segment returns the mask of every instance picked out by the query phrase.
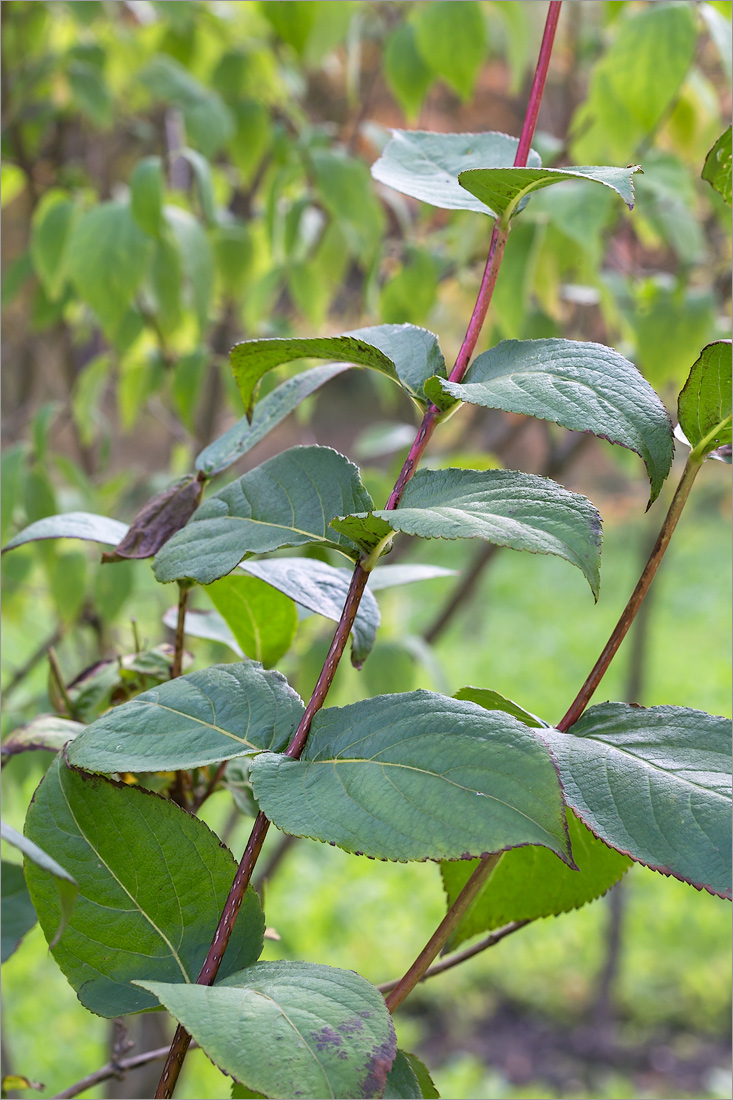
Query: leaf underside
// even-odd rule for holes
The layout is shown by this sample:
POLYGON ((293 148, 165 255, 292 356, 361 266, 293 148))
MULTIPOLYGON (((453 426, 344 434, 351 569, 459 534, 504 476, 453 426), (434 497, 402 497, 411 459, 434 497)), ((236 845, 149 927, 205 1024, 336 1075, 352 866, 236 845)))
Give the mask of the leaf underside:
POLYGON ((85 512, 73 512, 47 517, 32 523, 7 543, 3 552, 28 542, 46 539, 61 538, 77 538, 114 546, 123 539, 129 529, 127 525, 114 519, 85 512))

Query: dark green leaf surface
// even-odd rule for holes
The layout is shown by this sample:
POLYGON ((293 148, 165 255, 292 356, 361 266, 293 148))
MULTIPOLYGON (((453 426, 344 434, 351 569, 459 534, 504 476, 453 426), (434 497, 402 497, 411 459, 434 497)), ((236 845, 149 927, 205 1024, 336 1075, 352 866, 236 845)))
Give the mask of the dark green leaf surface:
POLYGON ((444 470, 420 470, 407 485, 398 509, 375 511, 367 516, 349 516, 333 521, 332 526, 369 551, 391 530, 427 538, 479 538, 515 549, 561 556, 582 570, 597 598, 600 579, 601 517, 587 498, 569 492, 548 478, 502 470, 477 471, 451 468, 444 470))
MULTIPOLYGON (((471 937, 494 929, 514 920, 528 920, 560 914, 582 906, 603 894, 622 876, 631 864, 631 860, 598 840, 572 813, 568 812, 569 835, 577 871, 570 869, 545 849, 535 846, 516 849, 505 853, 449 942, 448 949, 453 949, 471 937)), ((466 863, 444 862, 441 868, 449 906, 453 903, 477 866, 477 860, 466 863)))
POLYGON ((139 227, 126 204, 111 201, 100 204, 85 212, 75 224, 68 245, 68 271, 80 297, 90 305, 98 317, 106 336, 112 338, 129 307, 133 297, 144 277, 153 248, 153 241, 139 227))
MULTIPOLYGON (((465 209, 484 214, 491 214, 485 204, 466 191, 458 182, 458 175, 466 170, 482 168, 502 168, 512 166, 518 145, 518 140, 500 132, 446 134, 423 131, 408 131, 394 130, 380 158, 371 168, 374 178, 402 193, 444 209, 465 209)), ((528 159, 529 166, 539 168, 541 162, 537 153, 531 150, 528 159)))
POLYGON ((215 606, 230 627, 239 645, 246 656, 270 669, 287 652, 293 640, 298 622, 297 612, 292 601, 271 587, 255 577, 227 576, 206 587, 206 591, 215 606))
POLYGON ((614 190, 631 210, 634 204, 633 174, 641 170, 639 166, 620 168, 604 166, 582 166, 562 169, 521 167, 473 169, 461 172, 458 178, 460 185, 476 197, 488 208, 488 212, 507 221, 517 210, 523 198, 535 191, 569 180, 580 179, 596 182, 614 190))
POLYGON ((298 761, 269 753, 256 757, 251 774, 255 796, 266 814, 282 831, 332 843, 349 851, 390 860, 462 859, 523 844, 543 844, 568 860, 569 852, 561 795, 555 768, 544 744, 527 727, 510 716, 425 691, 382 696, 341 708, 331 708, 317 713, 304 754, 298 761))
POLYGON ((305 962, 271 962, 254 965, 210 987, 146 981, 140 984, 151 991, 202 1047, 209 1058, 225 1072, 272 1098, 375 1098, 383 1095, 389 1070, 397 1053, 394 1029, 381 994, 363 978, 353 972, 305 962))
POLYGON ((396 1057, 387 1077, 386 1087, 383 1095, 385 1100, 422 1100, 422 1094, 417 1077, 408 1058, 403 1052, 398 1050, 396 1057))
POLYGON ((716 142, 707 155, 702 173, 702 178, 711 184, 713 188, 721 194, 727 203, 731 206, 732 198, 732 174, 733 156, 732 129, 730 125, 716 142))
MULTIPOLYGON (((40 868, 49 875, 54 904, 56 908, 54 920, 49 923, 46 935, 52 949, 57 944, 65 930, 74 908, 79 888, 76 880, 50 853, 33 841, 29 836, 21 834, 3 821, 0 826, 2 839, 20 850, 26 858, 27 875, 31 874, 33 867, 40 868)), ((65 855, 61 851, 60 856, 65 859, 65 855)))
POLYGON ((220 437, 204 449, 196 458, 195 467, 209 478, 225 470, 250 450, 306 398, 332 378, 351 368, 351 363, 336 363, 313 368, 282 383, 256 405, 250 422, 245 416, 220 437))
POLYGON ((497 692, 489 689, 484 689, 468 686, 459 690, 454 697, 461 700, 466 700, 476 703, 488 710, 498 710, 512 715, 528 726, 536 728, 547 728, 548 724, 536 716, 528 712, 512 701, 507 699, 497 692))
POLYGON ((436 336, 428 330, 409 323, 401 324, 387 324, 355 330, 347 335, 361 339, 380 350, 393 362, 401 385, 420 408, 428 404, 423 387, 427 379, 435 375, 446 377, 445 361, 436 336))
MULTIPOLYGON (((66 930, 52 954, 85 1007, 102 1016, 114 1017, 156 1006, 156 999, 130 983, 137 979, 194 983, 211 942, 236 869, 235 859, 201 820, 190 815, 171 802, 147 791, 68 768, 58 757, 38 787, 25 824, 28 836, 64 861, 79 882, 79 895, 66 930)), ((263 942, 264 918, 255 892, 249 888, 219 973, 225 975, 257 961, 263 942)), ((45 935, 49 940, 59 919, 59 906, 47 874, 29 864, 27 871, 28 887, 45 935)))
POLYGON ((679 396, 678 405, 679 424, 692 448, 700 450, 702 455, 732 442, 731 425, 732 345, 731 340, 721 340, 706 346, 692 368, 689 376, 679 396))
POLYGON ((440 1100, 440 1096, 426 1067, 423 1063, 417 1056, 410 1052, 402 1052, 409 1062, 418 1081, 421 1092, 421 1096, 426 1100, 440 1100))
MULTIPOLYGON (((352 576, 351 570, 338 569, 313 559, 299 558, 277 558, 272 560, 244 562, 239 567, 252 576, 258 578, 308 609, 334 621, 339 622, 352 576)), ((365 661, 373 645, 380 620, 379 608, 373 594, 367 589, 363 595, 353 627, 352 662, 358 667, 365 661)))
POLYGON ((731 721, 686 708, 659 706, 646 709, 619 703, 606 703, 590 708, 568 734, 552 730, 542 731, 558 763, 568 805, 600 839, 639 862, 725 897, 731 894, 731 721))
POLYGON ((293 447, 274 457, 207 498, 186 527, 172 538, 155 557, 154 570, 158 581, 170 581, 188 577, 205 585, 227 574, 249 553, 265 553, 282 547, 317 542, 336 548, 353 559, 358 553, 346 538, 334 536, 328 525, 336 516, 372 508, 372 501, 360 480, 358 468, 329 447, 293 447))
POLYGON ((606 345, 558 339, 504 341, 478 357, 470 366, 462 384, 441 381, 434 384, 451 396, 469 403, 550 420, 572 430, 589 432, 635 451, 643 458, 649 474, 652 500, 656 498, 669 471, 673 456, 671 425, 664 407, 654 391, 632 363, 606 345))
POLYGON ((199 767, 264 749, 278 750, 284 747, 303 713, 302 701, 277 671, 265 671, 253 662, 209 667, 164 683, 111 710, 77 737, 67 752, 70 764, 90 770, 104 772, 152 772, 199 767))
POLYGON ((69 720, 54 714, 43 714, 36 717, 28 723, 8 735, 2 742, 0 749, 3 761, 11 756, 21 752, 40 750, 46 750, 56 752, 85 728, 83 723, 69 720))
POLYGON ((27 889, 22 867, 2 860, 1 875, 2 913, 2 927, 0 960, 3 964, 19 946, 23 937, 35 924, 37 917, 27 889))
POLYGON ((71 512, 44 518, 32 523, 7 543, 3 552, 28 542, 46 539, 63 538, 76 538, 114 546, 124 537, 128 530, 127 524, 107 517, 84 512, 71 512))

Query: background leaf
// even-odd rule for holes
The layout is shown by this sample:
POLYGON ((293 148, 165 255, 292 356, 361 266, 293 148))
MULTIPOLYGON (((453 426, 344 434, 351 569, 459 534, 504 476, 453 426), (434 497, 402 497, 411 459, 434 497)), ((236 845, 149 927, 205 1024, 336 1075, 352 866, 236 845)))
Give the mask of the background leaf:
POLYGON ((633 450, 645 460, 651 483, 651 499, 655 500, 672 464, 673 444, 670 420, 659 398, 633 364, 612 349, 601 344, 556 339, 522 341, 508 340, 478 356, 468 369, 462 383, 437 381, 435 385, 451 396, 470 403, 550 420, 572 430, 589 432, 633 450))
MULTIPOLYGON (((28 836, 20 833, 3 821, 0 825, 2 839, 20 850, 26 858, 27 875, 30 875, 33 867, 40 868, 51 877, 54 904, 57 910, 53 921, 48 926, 47 937, 51 949, 57 944, 66 928, 73 911, 79 888, 76 879, 48 852, 28 836)), ((60 855, 65 859, 63 851, 60 855)))
POLYGON ((150 236, 159 237, 163 224, 163 211, 165 184, 161 157, 157 156, 150 156, 139 161, 135 167, 130 178, 131 212, 139 227, 150 236))
POLYGON ((730 125, 727 130, 723 133, 707 155, 702 173, 702 178, 711 184, 713 188, 721 194, 727 203, 731 206, 732 196, 732 168, 733 162, 732 129, 730 125))
POLYGON ((71 512, 44 518, 32 523, 7 543, 3 552, 28 542, 46 539, 65 538, 75 538, 103 543, 109 545, 115 545, 124 537, 128 530, 127 525, 111 518, 84 512, 71 512))
POLYGON ((267 748, 277 750, 284 747, 303 713, 302 702, 279 672, 264 670, 254 662, 209 667, 169 681, 115 708, 86 728, 68 750, 69 762, 75 766, 108 773, 123 771, 155 772, 200 767, 267 748))
POLYGON ((227 576, 206 587, 207 594, 230 627, 243 652, 250 658, 270 669, 287 652, 293 640, 298 622, 297 612, 292 601, 274 588, 255 577, 227 576))
POLYGON ((4 963, 20 945, 21 940, 36 922, 37 916, 28 892, 22 867, 2 860, 1 876, 2 906, 3 915, 0 962, 4 963))
MULTIPOLYGON (((79 882, 79 895, 64 935, 52 952, 58 964, 86 1008, 100 1015, 114 1017, 156 1006, 156 999, 131 983, 140 978, 188 982, 195 981, 212 938, 236 868, 232 855, 200 819, 193 817, 171 802, 140 788, 119 784, 69 768, 58 757, 44 778, 31 805, 26 824, 27 836, 65 860, 79 882)), ((221 966, 224 976, 257 960, 263 944, 264 920, 257 896, 250 887, 221 966)), ((45 873, 33 866, 27 866, 28 887, 44 933, 49 939, 59 919, 58 901, 45 873)))
POLYGON ((688 708, 660 706, 647 709, 620 703, 606 703, 590 708, 567 734, 552 730, 543 731, 557 761, 568 805, 600 839, 640 863, 723 896, 731 896, 731 850, 730 783, 731 721, 688 708))
POLYGON ((472 0, 436 0, 415 10, 413 21, 418 49, 429 67, 448 82, 464 100, 468 100, 472 94, 485 49, 485 31, 483 15, 480 5, 472 0))
POLYGON ((174 536, 156 555, 153 571, 160 582, 188 577, 206 585, 230 572, 247 553, 263 553, 286 546, 296 546, 314 542, 332 546, 354 559, 358 554, 346 538, 333 536, 328 525, 330 520, 346 512, 372 507, 371 498, 361 483, 357 468, 332 448, 314 447, 293 447, 274 457, 206 499, 185 528, 174 536))
MULTIPOLYGON (((503 133, 493 132, 479 133, 439 134, 426 131, 394 131, 381 156, 372 167, 372 174, 375 179, 404 194, 445 209, 464 209, 485 214, 489 213, 485 205, 460 186, 458 179, 460 173, 473 168, 507 167, 512 166, 519 141, 503 133)), ((528 159, 529 167, 539 167, 541 162, 537 153, 531 149, 528 159)))
POLYGON ((353 972, 305 962, 271 962, 254 965, 210 987, 171 985, 156 981, 142 982, 193 1036, 212 1061, 227 1073, 247 1083, 248 1087, 274 1098, 289 1098, 296 1091, 304 1098, 351 1096, 369 1098, 383 1096, 387 1074, 397 1052, 394 1029, 381 994, 366 980, 353 972), (274 1040, 279 1055, 275 1059, 270 1050, 274 1040))
POLYGON ((520 844, 542 844, 568 859, 564 815, 556 772, 546 748, 527 727, 510 716, 423 691, 381 696, 342 708, 330 708, 317 714, 303 756, 298 761, 270 753, 260 755, 253 763, 251 774, 255 796, 266 814, 284 831, 332 843, 349 851, 391 860, 462 859, 520 844))
POLYGON ((43 750, 56 752, 85 728, 84 724, 66 719, 54 714, 37 715, 28 723, 14 731, 4 738, 0 750, 4 761, 11 756, 21 752, 43 750))
POLYGON ((406 487, 398 509, 374 511, 368 516, 347 516, 333 521, 331 525, 368 550, 376 546, 390 529, 425 538, 479 538, 519 550, 556 554, 582 569, 596 598, 600 581, 601 518, 586 498, 570 493, 549 479, 511 471, 498 470, 480 471, 451 468, 444 470, 419 470, 406 487))
POLYGON ((692 449, 702 445, 704 454, 732 441, 731 426, 731 383, 732 379, 733 345, 729 339, 708 344, 703 350, 691 370, 688 378, 679 396, 678 407, 679 423, 692 449))

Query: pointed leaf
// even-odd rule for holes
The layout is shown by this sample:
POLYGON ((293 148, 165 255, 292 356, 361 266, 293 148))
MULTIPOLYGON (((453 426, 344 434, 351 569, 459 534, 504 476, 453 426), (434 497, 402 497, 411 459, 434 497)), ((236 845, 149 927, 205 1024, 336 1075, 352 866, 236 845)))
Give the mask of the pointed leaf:
POLYGON ((479 538, 515 549, 561 556, 582 570, 596 597, 600 581, 601 516, 586 498, 569 492, 547 478, 504 470, 475 471, 451 468, 444 470, 420 470, 407 485, 397 510, 375 511, 367 516, 349 516, 332 521, 332 526, 370 551, 392 530, 428 538, 479 538))
POLYGON ((205 477, 211 478, 225 470, 250 450, 306 398, 331 379, 351 368, 350 363, 337 363, 314 368, 286 381, 257 403, 250 421, 245 416, 197 455, 195 466, 205 477))
POLYGON ((561 794, 555 768, 545 745, 525 726, 511 716, 424 691, 373 698, 347 707, 322 710, 314 718, 311 735, 300 761, 267 752, 254 759, 251 774, 255 796, 264 811, 282 831, 332 843, 346 850, 390 860, 462 859, 523 844, 543 844, 570 862, 561 794))
POLYGON ((4 963, 20 945, 21 940, 36 922, 37 916, 28 892, 22 867, 3 860, 1 871, 2 909, 2 936, 0 962, 4 963))
POLYGON ((0 748, 3 762, 13 755, 23 752, 41 750, 56 752, 85 728, 84 723, 68 720, 52 713, 38 716, 25 725, 17 729, 4 739, 0 748))
POLYGON ((548 724, 536 716, 528 712, 512 701, 507 699, 496 691, 467 686, 455 693, 455 698, 474 702, 488 710, 498 710, 512 715, 528 726, 536 728, 547 728, 548 724))
POLYGON ((265 671, 254 662, 210 667, 164 683, 111 710, 77 737, 68 750, 68 759, 72 765, 106 773, 167 771, 205 766, 264 749, 278 750, 284 747, 303 713, 302 701, 277 671, 265 671))
MULTIPOLYGON (((3 821, 0 826, 2 839, 19 849, 25 855, 27 876, 31 875, 32 865, 41 869, 51 876, 55 912, 52 920, 44 931, 51 947, 55 947, 65 930, 75 905, 79 887, 76 879, 43 848, 33 841, 29 836, 21 834, 3 821)), ((60 857, 66 859, 65 852, 59 852, 60 857)))
POLYGON ((692 368, 689 376, 679 396, 678 407, 679 424, 690 446, 704 455, 732 442, 731 423, 732 345, 731 340, 721 340, 706 346, 692 368))
POLYGON ((227 574, 249 553, 265 553, 282 547, 317 542, 337 549, 355 559, 359 554, 347 539, 333 535, 328 525, 331 519, 346 512, 371 508, 372 501, 360 480, 358 468, 331 448, 313 446, 292 448, 274 457, 207 498, 184 529, 176 534, 157 554, 154 565, 155 576, 161 583, 188 577, 205 585, 227 574))
POLYGON ((580 179, 598 182, 618 193, 630 210, 634 206, 633 174, 641 170, 640 165, 621 168, 602 166, 582 166, 569 168, 531 168, 525 167, 472 169, 459 173, 459 184, 482 202, 492 216, 499 217, 505 224, 518 209, 523 199, 533 192, 567 180, 580 179))
POLYGON ((230 627, 245 655, 271 669, 287 651, 293 640, 298 622, 297 612, 292 601, 255 577, 227 576, 206 587, 207 594, 230 627))
POLYGON ((729 720, 686 708, 659 706, 647 709, 620 703, 606 703, 590 708, 568 734, 553 730, 542 731, 558 763, 568 805, 599 838, 640 863, 722 896, 731 895, 731 725, 729 720))
POLYGON ((711 184, 713 188, 721 194, 727 203, 731 206, 732 198, 732 176, 733 154, 732 129, 730 125, 716 142, 707 155, 702 173, 702 178, 711 184))
POLYGON ((3 552, 32 541, 57 538, 75 538, 98 542, 113 546, 123 538, 128 530, 127 525, 111 518, 84 512, 72 512, 47 517, 32 523, 7 543, 3 552))
MULTIPOLYGON (((569 835, 577 870, 571 870, 545 849, 535 846, 515 849, 505 853, 447 945, 452 950, 469 938, 494 929, 514 920, 529 920, 560 914, 582 906, 605 893, 631 867, 631 860, 596 838, 572 813, 568 812, 569 835)), ((477 861, 443 863, 441 869, 449 907, 453 903, 477 866, 477 861)))
POLYGON ((142 559, 153 556, 175 533, 183 528, 195 511, 199 503, 204 483, 193 475, 186 475, 169 488, 158 494, 145 504, 133 520, 125 536, 114 548, 112 552, 103 554, 102 561, 111 562, 127 559, 142 559))
POLYGON ((436 1088, 428 1070, 421 1060, 417 1056, 410 1052, 404 1051, 404 1055, 410 1064, 417 1078, 423 1100, 440 1100, 440 1095, 436 1088))
POLYGON ((422 1100, 422 1094, 418 1080, 411 1063, 403 1052, 398 1050, 397 1054, 387 1077, 386 1087, 383 1096, 387 1100, 422 1100))
MULTIPOLYGON (((338 622, 341 616, 352 576, 352 571, 335 568, 314 559, 298 558, 277 558, 272 560, 243 562, 239 567, 253 577, 257 577, 304 607, 331 620, 338 622)), ((373 645, 380 620, 379 608, 373 595, 368 589, 364 592, 354 623, 352 645, 352 663, 359 667, 366 659, 373 645)))
POLYGON ((398 101, 408 119, 413 120, 419 114, 424 97, 434 78, 434 74, 423 59, 417 47, 414 29, 408 22, 401 22, 391 33, 385 41, 383 60, 384 75, 389 89, 398 101))
MULTIPOLYGON (((59 756, 42 781, 29 810, 26 826, 27 835, 64 860, 79 882, 79 895, 62 940, 51 951, 83 1005, 99 1015, 114 1017, 156 1006, 156 999, 131 983, 138 977, 186 983, 195 981, 212 939, 236 869, 232 855, 204 823, 170 801, 137 787, 124 785, 66 767, 59 756)), ((249 888, 219 972, 226 975, 256 961, 262 948, 265 919, 255 892, 249 888)), ((28 888, 47 939, 58 922, 58 903, 44 871, 27 866, 28 888)))
MULTIPOLYGON (((406 195, 445 209, 465 209, 485 214, 491 214, 486 205, 467 192, 458 182, 459 173, 476 168, 501 168, 512 166, 518 145, 518 140, 500 132, 444 134, 425 131, 408 131, 394 130, 380 158, 372 167, 372 175, 379 181, 406 195)), ((539 168, 541 162, 537 153, 531 149, 528 159, 530 167, 539 168)))
POLYGON ((397 1052, 394 1028, 381 995, 368 981, 353 972, 305 962, 267 962, 248 967, 211 987, 147 981, 139 983, 151 991, 202 1047, 208 1057, 226 1073, 247 1083, 248 1088, 272 1098, 289 1098, 296 1095, 305 1098, 338 1097, 375 1098, 383 1095, 388 1071, 397 1052))
POLYGON ((445 364, 436 337, 426 330, 410 324, 374 326, 338 336, 323 338, 297 338, 252 340, 235 345, 230 354, 233 371, 248 415, 252 416, 257 383, 266 372, 282 364, 304 358, 338 359, 353 364, 370 367, 386 375, 403 386, 414 400, 425 405, 422 383, 434 373, 445 374, 445 364))
POLYGON ((485 44, 485 32, 484 17, 480 5, 473 0, 464 0, 457 4, 450 0, 436 0, 415 10, 414 25, 418 49, 429 66, 455 89, 464 101, 471 99, 476 78, 484 56, 485 44))
POLYGON ((550 420, 572 430, 589 432, 635 451, 643 458, 650 476, 652 501, 656 498, 669 471, 673 456, 673 442, 669 418, 659 398, 633 364, 606 345, 557 339, 524 341, 507 340, 477 357, 460 383, 437 381, 435 385, 454 398, 470 403, 550 420))

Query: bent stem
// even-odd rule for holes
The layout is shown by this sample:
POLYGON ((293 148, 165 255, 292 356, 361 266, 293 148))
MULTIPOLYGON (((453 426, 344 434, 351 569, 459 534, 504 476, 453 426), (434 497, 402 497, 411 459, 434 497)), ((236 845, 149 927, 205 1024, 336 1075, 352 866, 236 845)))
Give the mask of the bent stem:
MULTIPOLYGON (((366 555, 355 569, 340 620, 319 678, 306 710, 285 754, 297 760, 304 748, 313 718, 324 702, 347 642, 369 575, 371 563, 366 555)), ((264 813, 257 817, 197 984, 212 985, 215 979, 245 893, 270 824, 264 813)), ((451 381, 460 381, 468 365, 487 313, 498 275, 509 230, 494 225, 487 260, 477 298, 461 348, 450 376, 451 381)), ((562 0, 552 0, 549 6, 541 48, 514 165, 524 167, 533 137, 546 78, 562 0)), ((389 511, 398 507, 405 486, 412 476, 442 413, 435 405, 430 404, 386 506, 389 511)), ((178 1025, 155 1096, 155 1100, 170 1100, 192 1037, 178 1025)), ((483 861, 464 889, 468 888, 483 866, 483 861)), ((424 968, 436 957, 433 953, 424 968)))
POLYGON ((451 935, 461 922, 467 911, 492 873, 502 856, 502 851, 484 856, 459 895, 449 909, 438 927, 406 973, 394 985, 384 1000, 391 1014, 400 1006, 414 988, 425 976, 431 964, 448 941, 451 935))
POLYGON ((664 555, 688 497, 693 483, 701 467, 702 459, 693 452, 689 456, 676 491, 654 547, 638 582, 607 643, 568 711, 555 728, 565 733, 581 717, 612 661, 642 604, 664 555))

